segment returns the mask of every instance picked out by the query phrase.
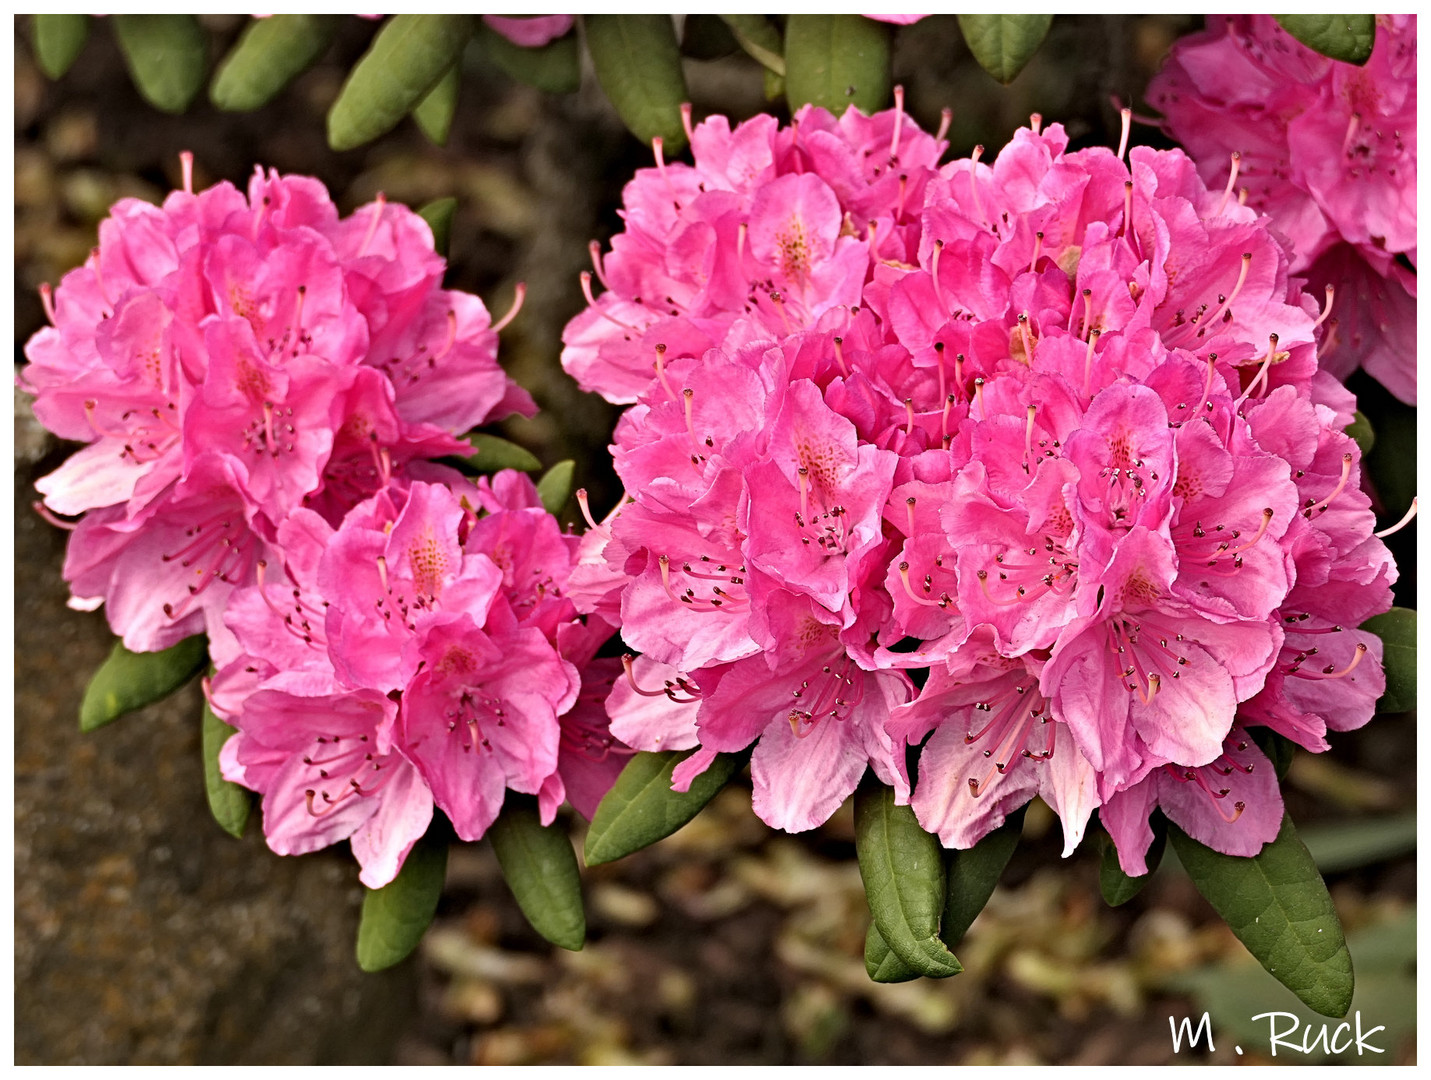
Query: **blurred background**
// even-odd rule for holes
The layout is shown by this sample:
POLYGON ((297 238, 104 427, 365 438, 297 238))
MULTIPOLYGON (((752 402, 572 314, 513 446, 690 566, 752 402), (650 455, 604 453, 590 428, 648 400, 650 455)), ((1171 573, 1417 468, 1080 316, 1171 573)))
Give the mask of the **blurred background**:
MULTIPOLYGON (((599 1063, 1132 1064, 1255 1061, 1267 1052, 1267 1025, 1251 1015, 1295 1006, 1199 897, 1171 855, 1142 894, 1117 910, 1100 900, 1096 834, 1065 861, 1052 812, 1031 805, 1022 842, 989 905, 956 950, 966 971, 951 980, 874 985, 863 971, 866 913, 848 806, 814 834, 773 834, 750 813, 749 780, 738 780, 684 830, 638 855, 584 872, 589 938, 580 954, 553 949, 525 925, 487 844, 454 847, 438 917, 416 957, 378 976, 360 973, 352 953, 362 889, 345 848, 293 860, 267 851, 255 816, 241 842, 210 821, 200 772, 198 687, 84 737, 75 722, 85 681, 110 650, 103 614, 68 611, 61 573, 65 535, 32 512, 33 483, 74 450, 41 430, 15 393, 15 1059, 17 1063, 599 1063), (1167 1017, 1212 1013, 1217 1048, 1173 1052, 1167 1017)), ((158 201, 179 182, 179 151, 195 153, 197 188, 227 179, 242 187, 256 164, 319 176, 345 214, 381 193, 412 205, 456 195, 447 286, 475 292, 500 316, 522 280, 528 300, 502 340, 502 362, 543 411, 500 428, 549 464, 570 457, 600 513, 618 496, 605 449, 617 410, 577 388, 558 366, 561 328, 584 304, 578 285, 589 242, 618 232, 621 185, 651 157, 622 127, 587 71, 581 92, 557 98, 510 81, 468 51, 456 118, 446 148, 432 146, 409 120, 371 145, 341 154, 327 149, 323 116, 375 26, 351 18, 318 64, 258 113, 221 113, 202 98, 179 117, 156 112, 133 89, 112 35, 98 22, 76 65, 52 83, 34 65, 24 16, 15 21, 15 356, 44 319, 36 290, 85 259, 111 203, 124 195, 158 201)), ((1290 811, 1326 875, 1351 945, 1364 1029, 1383 1024, 1376 1064, 1415 1062, 1415 714, 1402 714, 1334 738, 1331 755, 1298 754, 1284 787, 1290 811)), ((933 16, 896 36, 895 72, 913 116, 932 130, 944 105, 954 107, 951 155, 1001 145, 1032 111, 1066 126, 1075 146, 1118 142, 1116 99, 1142 111, 1141 93, 1173 39, 1201 24, 1195 16, 1059 16, 1037 56, 1007 88, 972 63, 952 16, 933 16)), ((685 64, 697 119, 719 110, 739 120, 767 108, 756 63, 741 55, 685 64)), ((1415 436, 1414 416, 1358 383, 1384 462, 1415 436)), ((1403 571, 1397 602, 1415 606, 1414 527, 1395 538, 1403 571)), ((203 16, 216 61, 247 23, 242 16, 203 16)), ((1416 490, 1403 456, 1385 484, 1416 490)), ((1137 125, 1132 141, 1167 146, 1156 127, 1137 125)))

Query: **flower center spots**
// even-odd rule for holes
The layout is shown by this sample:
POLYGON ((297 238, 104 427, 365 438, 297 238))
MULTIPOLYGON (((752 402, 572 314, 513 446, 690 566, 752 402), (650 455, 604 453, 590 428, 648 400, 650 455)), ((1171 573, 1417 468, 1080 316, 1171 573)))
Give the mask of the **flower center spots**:
POLYGON ((313 771, 310 781, 313 785, 304 791, 308 813, 316 817, 325 815, 353 796, 368 797, 380 790, 392 775, 390 756, 380 760, 373 754, 368 735, 343 737, 334 736, 317 736, 314 748, 302 757, 303 763, 313 771))
POLYGON ((811 268, 811 253, 803 223, 799 217, 792 217, 784 228, 776 236, 782 276, 788 281, 803 283, 808 281, 811 268))
POLYGON ((409 547, 407 553, 415 589, 421 599, 434 600, 441 592, 443 579, 449 568, 449 558, 436 538, 431 532, 409 547))
POLYGON ((966 732, 965 745, 983 742, 982 756, 993 766, 983 778, 967 777, 970 794, 977 799, 997 776, 1004 774, 1009 765, 1021 757, 1041 761, 1051 758, 1054 752, 1054 729, 1050 727, 1046 701, 1037 689, 1037 679, 1021 678, 1005 681, 1003 693, 973 706, 976 713, 990 715, 990 719, 977 731, 966 732), (1033 750, 1028 747, 1029 737, 1035 730, 1046 728, 1047 733, 1042 750, 1033 750))

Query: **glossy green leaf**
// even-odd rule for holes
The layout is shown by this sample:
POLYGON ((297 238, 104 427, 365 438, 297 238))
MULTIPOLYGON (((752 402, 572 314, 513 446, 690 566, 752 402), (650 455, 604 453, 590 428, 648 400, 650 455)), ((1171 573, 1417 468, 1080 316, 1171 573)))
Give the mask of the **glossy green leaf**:
POLYGON ((90 680, 81 705, 79 719, 82 732, 92 731, 128 713, 162 699, 184 684, 207 663, 207 641, 203 635, 194 635, 163 651, 146 653, 132 653, 117 640, 110 655, 90 680))
POLYGON ((475 16, 466 14, 401 14, 388 19, 362 58, 354 66, 327 117, 328 143, 335 150, 347 150, 361 145, 390 130, 407 115, 456 63, 473 31, 475 16))
POLYGON ((1026 807, 1021 807, 1008 815, 1004 824, 987 835, 972 848, 947 852, 947 880, 946 899, 939 932, 941 940, 951 949, 957 945, 980 912, 984 909, 1021 838, 1026 807))
POLYGON ((682 28, 680 47, 683 55, 698 60, 708 61, 723 58, 739 51, 741 47, 734 35, 720 16, 706 13, 695 13, 686 15, 682 28))
POLYGON ((660 136, 667 157, 684 148, 686 141, 680 108, 689 98, 672 21, 668 15, 652 14, 612 15, 583 15, 586 42, 598 82, 630 131, 645 144, 660 136))
POLYGON ((572 951, 580 951, 585 941, 586 928, 578 865, 573 847, 566 831, 556 825, 542 827, 534 798, 509 795, 501 813, 488 832, 506 881, 528 921, 536 931, 553 944, 572 951))
POLYGON ((1363 457, 1370 453, 1375 444, 1375 433, 1369 420, 1361 411, 1355 411, 1353 423, 1345 429, 1345 434, 1353 438, 1357 444, 1363 457))
POLYGON ((943 856, 938 840, 920 827, 910 806, 895 806, 893 789, 867 780, 855 793, 855 831, 858 862, 874 924, 894 955, 908 968, 928 977, 941 978, 955 975, 963 968, 937 935, 945 900, 946 880, 943 856))
POLYGON ((867 931, 864 954, 864 960, 866 971, 870 979, 877 983, 894 983, 910 981, 921 977, 920 973, 899 959, 884 940, 877 927, 872 921, 867 931))
POLYGON ((549 513, 558 514, 566 505, 572 494, 574 474, 574 461, 564 460, 551 467, 541 478, 536 485, 538 494, 544 506, 549 513))
POLYGON ((1033 56, 1045 38, 1054 17, 1050 14, 959 14, 958 19, 961 30, 972 55, 984 70, 1005 85, 1013 80, 1033 56))
POLYGON ((1374 47, 1376 28, 1374 14, 1331 15, 1325 14, 1288 14, 1274 16, 1279 24, 1300 42, 1327 57, 1360 65, 1369 60, 1374 47))
POLYGON ((826 108, 838 116, 851 104, 870 114, 887 106, 891 96, 890 33, 888 25, 856 15, 790 15, 784 37, 785 89, 792 112, 808 102, 826 108))
POLYGON ((718 16, 731 30, 741 48, 770 71, 779 76, 787 74, 781 37, 778 29, 764 15, 756 14, 740 15, 724 15, 718 16))
POLYGON ((224 744, 236 731, 216 715, 205 701, 202 711, 202 750, 207 799, 214 818, 225 831, 237 838, 242 837, 253 804, 253 793, 241 786, 224 779, 220 771, 219 756, 224 744))
POLYGON ((412 115, 419 128, 430 141, 438 146, 445 146, 456 110, 461 78, 461 64, 453 65, 431 90, 414 107, 412 115))
POLYGON ((663 839, 690 821, 742 767, 748 754, 718 754, 706 771, 694 779, 686 793, 671 791, 673 769, 694 751, 639 752, 631 758, 596 810, 585 840, 584 857, 588 867, 613 861, 663 839))
POLYGON ((429 226, 434 235, 434 251, 446 258, 449 250, 451 226, 457 205, 457 198, 447 197, 435 200, 421 207, 417 212, 429 226))
POLYGON ((494 435, 473 431, 463 438, 473 447, 474 455, 460 460, 459 467, 470 474, 493 473, 503 469, 515 469, 528 472, 534 471, 542 467, 539 459, 523 447, 494 435))
POLYGON ((1307 1006, 1326 1016, 1346 1016, 1354 989, 1351 961, 1333 902, 1308 850, 1297 835, 1289 816, 1284 816, 1280 832, 1256 857, 1235 857, 1211 850, 1169 823, 1168 833, 1179 859, 1195 885, 1257 960, 1307 1006))
POLYGON ((276 14, 264 19, 253 19, 221 63, 210 86, 210 99, 218 109, 229 111, 251 111, 266 104, 325 52, 341 22, 341 15, 276 14))
POLYGON ((548 93, 572 93, 579 89, 581 78, 579 45, 577 37, 573 32, 540 47, 524 47, 515 44, 483 23, 479 23, 476 35, 483 51, 492 64, 511 78, 548 93))
POLYGON ((195 17, 187 14, 129 14, 110 17, 133 82, 145 99, 156 108, 166 112, 181 113, 187 108, 203 85, 207 62, 207 40, 195 17))
POLYGON ((1153 838, 1145 857, 1148 872, 1139 876, 1130 876, 1123 871, 1119 862, 1116 846, 1111 837, 1104 832, 1101 836, 1102 849, 1099 878, 1100 890, 1105 901, 1110 907, 1116 907, 1128 902, 1144 888, 1161 863, 1166 849, 1167 821, 1162 812, 1154 812, 1149 821, 1153 834, 1153 838))
POLYGON ((40 68, 50 79, 59 79, 67 72, 85 45, 89 31, 89 16, 82 14, 36 14, 31 16, 33 48, 40 68))
POLYGON ((1416 610, 1394 607, 1389 611, 1367 620, 1361 628, 1379 636, 1383 644, 1383 666, 1386 677, 1386 690, 1377 705, 1377 712, 1390 713, 1406 712, 1416 708, 1417 675, 1416 610))
POLYGON ((393 966, 405 958, 416 948, 434 916, 445 879, 448 851, 448 842, 445 830, 431 829, 410 850, 396 878, 384 887, 365 892, 357 938, 356 952, 359 965, 364 971, 373 972, 393 966))

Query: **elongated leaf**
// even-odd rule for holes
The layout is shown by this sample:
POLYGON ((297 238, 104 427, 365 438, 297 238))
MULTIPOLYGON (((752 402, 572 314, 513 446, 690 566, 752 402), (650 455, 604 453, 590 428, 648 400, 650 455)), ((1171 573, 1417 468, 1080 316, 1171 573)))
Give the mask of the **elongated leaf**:
POLYGON ((958 973, 963 968, 937 935, 945 900, 946 880, 942 853, 937 839, 921 829, 910 806, 895 806, 893 789, 866 781, 855 794, 855 827, 857 856, 874 925, 896 958, 919 974, 941 979, 958 973))
POLYGON ((479 23, 476 36, 487 58, 500 70, 513 79, 548 93, 573 93, 581 86, 580 55, 577 36, 572 32, 541 47, 524 47, 515 44, 483 23, 479 23))
POLYGON ((219 764, 219 754, 225 743, 236 731, 215 714, 206 701, 202 710, 202 750, 208 803, 215 819, 225 831, 237 838, 241 838, 252 807, 253 793, 239 785, 223 779, 219 764))
POLYGON ((1145 858, 1148 873, 1135 877, 1127 875, 1121 868, 1116 847, 1111 837, 1105 833, 1101 836, 1102 848, 1100 867, 1100 890, 1106 903, 1112 907, 1121 906, 1142 891, 1160 865, 1166 848, 1167 821, 1163 814, 1155 811, 1149 822, 1154 835, 1145 858))
POLYGON ((1373 51, 1376 28, 1374 14, 1335 15, 1319 14, 1289 14, 1274 16, 1279 24, 1300 42, 1327 57, 1360 65, 1369 59, 1373 51))
POLYGON ((1236 857, 1213 851, 1170 824, 1167 831, 1180 860, 1195 885, 1257 960, 1310 1008, 1326 1016, 1344 1017, 1351 1003, 1354 985, 1351 961, 1332 900, 1312 858, 1298 836, 1289 816, 1284 816, 1280 832, 1256 857, 1236 857))
POLYGON ((972 54, 981 67, 1001 83, 1007 84, 1014 79, 1036 52, 1048 32, 1053 16, 1049 14, 1008 15, 996 14, 959 14, 958 19, 962 33, 972 54))
POLYGON ((146 100, 161 111, 181 113, 188 107, 204 82, 207 59, 207 41, 194 16, 185 14, 135 14, 110 16, 134 84, 146 100))
POLYGON ((473 30, 475 16, 464 14, 436 15, 396 14, 385 23, 369 49, 352 70, 327 118, 328 142, 334 150, 347 150, 361 145, 393 128, 436 84, 457 61, 473 30))
POLYGON ((688 791, 683 793, 671 791, 672 773, 678 764, 690 755, 691 751, 641 752, 633 756, 597 808, 586 837, 584 855, 588 867, 609 862, 641 849, 671 834, 691 820, 743 765, 748 754, 719 754, 703 774, 693 780, 688 791))
POLYGON ((457 205, 457 198, 447 197, 432 201, 420 208, 417 212, 431 228, 434 238, 434 251, 446 258, 449 250, 451 226, 457 205))
POLYGON ((250 111, 263 106, 324 53, 340 25, 341 17, 336 15, 274 14, 265 19, 253 19, 221 63, 210 86, 210 99, 218 109, 229 111, 250 111))
POLYGON ((81 732, 92 731, 126 714, 166 697, 196 674, 207 662, 207 641, 203 635, 194 635, 161 652, 132 653, 117 640, 109 657, 94 674, 87 688, 81 705, 79 717, 81 732))
POLYGON ((615 15, 583 15, 586 43, 599 83, 627 127, 642 143, 660 137, 668 157, 684 147, 686 140, 679 107, 689 99, 673 25, 669 16, 653 14, 615 15))
POLYGON ((1416 708, 1417 677, 1416 658, 1416 629, 1417 615, 1415 610, 1394 606, 1390 611, 1374 617, 1363 624, 1363 629, 1376 634, 1383 641, 1383 664, 1386 676, 1386 691, 1376 706, 1379 712, 1390 713, 1406 712, 1416 708))
POLYGON ((780 31, 763 15, 755 14, 740 15, 724 15, 718 16, 731 30, 741 48, 770 71, 779 76, 787 74, 780 31))
POLYGON ((1302 831, 1301 836, 1319 869, 1324 874, 1377 864, 1417 850, 1417 814, 1413 811, 1399 816, 1354 819, 1313 826, 1302 831))
POLYGON ((1345 434, 1353 438, 1360 450, 1363 457, 1370 453, 1375 444, 1375 434, 1369 419, 1361 411, 1355 411, 1353 423, 1345 429, 1345 434))
POLYGON ((680 44, 682 55, 693 59, 707 61, 723 58, 741 50, 740 46, 731 30, 719 16, 705 13, 687 14, 683 24, 680 44))
POLYGON ((497 436, 473 431, 463 438, 473 447, 473 456, 458 460, 458 467, 470 474, 493 473, 503 469, 514 469, 529 472, 539 469, 541 464, 538 458, 522 447, 497 436))
POLYGON ((42 71, 51 79, 58 79, 66 73, 78 56, 87 40, 89 31, 89 17, 83 14, 36 14, 32 17, 32 42, 36 58, 42 71))
POLYGON ((397 964, 415 949, 434 916, 445 879, 448 850, 446 831, 430 830, 409 852, 397 877, 387 885, 365 893, 355 951, 359 965, 364 971, 375 972, 397 964))
POLYGON ((951 948, 955 947, 987 903, 1021 838, 1026 806, 1008 815, 1004 824, 987 835, 973 848, 948 852, 946 899, 939 932, 941 940, 951 948))
POLYGON ((565 507, 572 494, 574 471, 574 461, 564 460, 551 467, 541 478, 536 485, 538 494, 548 513, 557 514, 565 507))
POLYGON ((920 973, 899 959, 884 940, 877 927, 872 921, 867 931, 864 955, 865 966, 869 978, 876 983, 894 983, 910 981, 921 977, 920 973))
POLYGON ((890 33, 887 25, 856 15, 791 15, 786 25, 784 47, 786 96, 792 111, 809 102, 827 109, 839 116, 852 104, 869 114, 887 106, 891 94, 890 33))
POLYGON ((569 835, 558 826, 542 827, 534 799, 509 796, 500 815, 488 832, 506 880, 529 923, 547 940, 565 949, 579 952, 585 941, 586 928, 578 866, 569 835))
POLYGON ((447 72, 413 109, 414 120, 427 138, 436 145, 445 147, 456 109, 461 78, 461 64, 453 65, 447 72))

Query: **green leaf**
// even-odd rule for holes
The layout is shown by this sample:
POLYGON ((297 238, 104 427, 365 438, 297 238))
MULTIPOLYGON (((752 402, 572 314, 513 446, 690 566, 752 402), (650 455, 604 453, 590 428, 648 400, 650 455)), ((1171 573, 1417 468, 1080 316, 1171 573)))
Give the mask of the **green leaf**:
POLYGON ((83 14, 34 14, 32 18, 32 45, 41 70, 51 79, 59 79, 67 72, 83 48, 89 34, 89 17, 83 14))
POLYGON ((457 198, 447 197, 432 201, 420 208, 417 212, 429 226, 434 235, 434 250, 446 259, 449 249, 451 226, 457 205, 457 198))
POLYGON ((696 60, 709 61, 723 58, 740 50, 740 45, 726 23, 718 16, 706 13, 687 14, 683 24, 680 45, 682 54, 696 60))
POLYGON ((718 16, 731 30, 741 48, 771 72, 779 76, 786 76, 786 67, 781 37, 779 31, 764 15, 752 14, 738 15, 724 15, 718 16))
POLYGON ((413 109, 413 118, 426 137, 437 146, 445 146, 456 110, 461 77, 461 64, 453 65, 447 72, 413 109))
POLYGON ((907 965, 896 956, 884 940, 876 925, 872 922, 867 931, 864 955, 865 966, 869 978, 876 983, 894 983, 910 981, 921 977, 919 972, 907 965))
POLYGON ((576 34, 568 34, 541 47, 525 47, 517 45, 480 22, 475 36, 487 58, 500 70, 515 80, 548 93, 572 93, 579 89, 581 79, 579 46, 576 34))
POLYGON ((487 832, 495 850, 505 878, 525 916, 534 929, 550 942, 568 950, 578 951, 584 946, 586 929, 579 872, 574 850, 567 832, 555 825, 542 827, 535 799, 509 795, 500 815, 487 832))
POLYGON ((1417 614, 1415 610, 1393 606, 1390 611, 1374 617, 1363 623, 1361 628, 1380 637, 1383 644, 1383 666, 1386 677, 1386 690, 1377 705, 1377 712, 1390 713, 1406 712, 1416 708, 1417 675, 1416 660, 1416 630, 1417 614))
POLYGON ((891 94, 890 33, 888 25, 856 15, 790 15, 786 25, 784 47, 786 95, 792 112, 807 103, 823 107, 839 116, 851 104, 870 114, 887 106, 891 94))
POLYGON ((265 19, 253 19, 221 63, 210 86, 209 97, 215 106, 225 111, 251 111, 266 104, 325 52, 342 21, 337 15, 274 14, 265 19))
POLYGON ((1013 80, 1033 56, 1046 36, 1053 18, 1051 14, 1012 15, 990 14, 959 14, 958 19, 961 30, 972 55, 984 70, 1004 85, 1013 80))
POLYGON ((1026 807, 1022 807, 1009 815, 1002 826, 988 834, 971 849, 950 851, 947 856, 948 864, 946 898, 939 932, 941 940, 952 949, 956 945, 988 902, 1021 837, 1026 807))
POLYGON ((207 59, 207 40, 195 17, 187 14, 132 14, 111 16, 111 20, 133 81, 143 97, 156 108, 169 113, 182 113, 192 101, 204 82, 207 59))
POLYGON ((938 937, 939 921, 944 905, 946 886, 944 863, 938 840, 921 829, 910 806, 895 806, 893 789, 868 780, 856 791, 854 808, 857 858, 875 928, 897 958, 919 974, 941 979, 959 973, 963 968, 938 937))
POLYGON ((1106 832, 1101 835, 1102 849, 1100 868, 1100 890, 1106 903, 1111 907, 1121 906, 1141 892, 1161 863, 1166 848, 1167 820, 1161 812, 1154 812, 1149 821, 1153 834, 1153 838, 1145 857, 1148 872, 1136 877, 1127 875, 1121 868, 1115 843, 1106 832))
POLYGON ((574 461, 564 460, 551 467, 541 478, 536 485, 538 494, 547 511, 555 515, 561 511, 571 497, 574 477, 574 461))
POLYGON ((126 714, 166 697, 196 674, 207 663, 206 638, 201 634, 187 638, 168 649, 159 652, 133 653, 117 640, 109 657, 94 674, 87 688, 81 705, 79 718, 81 731, 90 732, 126 714))
POLYGON ((1278 836, 1254 857, 1229 856, 1209 849, 1169 823, 1168 832, 1181 863, 1198 889, 1258 961, 1307 1006, 1326 1016, 1345 1017, 1355 988, 1351 961, 1333 902, 1312 858, 1286 814, 1278 836))
POLYGON ((393 128, 420 101, 457 62, 473 30, 475 16, 466 14, 432 15, 401 14, 387 20, 362 58, 354 66, 327 117, 328 142, 332 149, 342 151, 362 145, 393 128))
POLYGON ((608 793, 603 797, 592 819, 585 841, 584 855, 587 867, 613 861, 663 839, 690 821, 744 764, 747 754, 718 754, 704 773, 694 779, 686 793, 671 791, 672 775, 677 765, 695 751, 638 752, 627 764, 608 793))
POLYGON ((388 885, 365 893, 357 938, 356 953, 359 966, 365 971, 374 972, 390 967, 404 959, 415 949, 433 918, 444 883, 448 853, 446 830, 431 829, 410 850, 397 876, 388 885))
POLYGON ((672 21, 668 15, 646 14, 624 15, 582 15, 587 47, 599 84, 630 131, 645 144, 660 136, 667 157, 684 148, 686 141, 680 108, 689 98, 672 21))
POLYGON ((763 89, 765 100, 772 103, 781 100, 785 95, 785 78, 767 69, 763 73, 763 89))
POLYGON ((1316 14, 1274 15, 1279 24, 1298 41, 1327 57, 1360 65, 1365 63, 1372 54, 1376 34, 1375 16, 1370 14, 1336 15, 1316 14))
POLYGON ((219 757, 222 746, 236 731, 216 715, 205 700, 202 712, 202 751, 208 804, 215 819, 224 830, 236 838, 241 838, 252 806, 253 794, 248 789, 224 779, 220 771, 219 757))
POLYGON ((474 455, 457 460, 459 467, 470 474, 493 473, 503 469, 515 469, 527 472, 535 471, 541 467, 539 459, 524 448, 497 436, 473 431, 463 438, 473 447, 474 455))
POLYGON ((1355 411, 1353 423, 1345 429, 1345 434, 1353 438, 1357 444, 1363 457, 1370 453, 1375 444, 1375 434, 1369 419, 1361 411, 1355 411))

